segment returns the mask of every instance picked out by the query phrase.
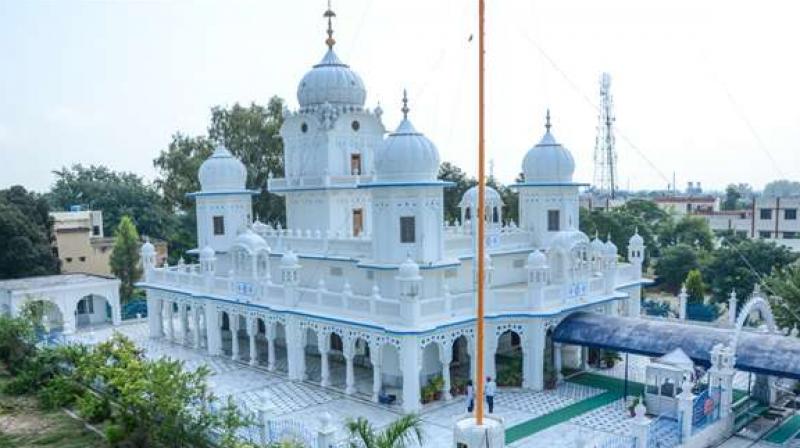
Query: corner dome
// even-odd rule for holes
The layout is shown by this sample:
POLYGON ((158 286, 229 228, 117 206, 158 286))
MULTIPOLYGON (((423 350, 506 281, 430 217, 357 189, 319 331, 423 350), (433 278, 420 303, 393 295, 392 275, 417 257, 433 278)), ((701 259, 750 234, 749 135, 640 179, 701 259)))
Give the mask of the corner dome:
POLYGON ((545 254, 540 251, 539 249, 535 249, 534 251, 530 253, 527 259, 527 269, 536 268, 541 268, 546 267, 547 261, 545 254))
POLYGON ((292 268, 297 267, 299 263, 299 258, 291 249, 284 253, 281 259, 281 266, 287 268, 292 268))
POLYGON ((629 239, 629 246, 634 247, 643 247, 644 245, 644 240, 642 236, 638 233, 638 227, 635 231, 634 235, 629 239))
POLYGON ((150 241, 149 237, 145 237, 144 240, 145 242, 142 244, 141 249, 142 254, 146 256, 151 255, 155 255, 156 253, 156 249, 154 245, 150 241))
POLYGON ((577 245, 580 244, 589 244, 589 237, 584 233, 574 228, 557 232, 551 243, 551 249, 558 250, 569 251, 577 245))
POLYGON ((594 238, 591 243, 591 247, 592 251, 596 254, 601 255, 605 252, 605 244, 600 239, 597 234, 596 234, 594 238))
POLYGON ((264 250, 269 251, 269 246, 265 240, 251 229, 247 228, 238 235, 234 243, 234 246, 242 247, 248 250, 251 254, 255 254, 256 252, 264 250))
POLYGON ((360 76, 347 65, 340 60, 332 48, 328 49, 322 60, 304 75, 297 88, 297 99, 301 108, 328 103, 332 105, 345 105, 363 107, 366 99, 366 89, 360 76))
POLYGON ((420 274, 419 265, 409 258, 399 266, 398 278, 410 280, 414 280, 420 277, 419 272, 420 274))
POLYGON ((214 152, 200 167, 198 175, 201 186, 201 190, 205 192, 212 191, 238 191, 245 190, 247 175, 247 171, 243 163, 235 157, 221 144, 218 144, 214 152))
MULTIPOLYGON (((458 207, 477 207, 478 190, 478 186, 476 185, 467 190, 463 195, 458 207)), ((485 204, 488 206, 502 206, 504 205, 500 194, 493 188, 487 185, 484 192, 485 200, 485 204)))
POLYGON ((538 144, 529 150, 523 159, 522 168, 525 183, 571 183, 575 168, 575 163, 570 151, 558 143, 550 131, 550 115, 548 109, 546 125, 546 132, 538 144))
POLYGON ((215 251, 212 247, 207 245, 200 251, 199 255, 199 259, 202 260, 209 260, 214 259, 215 255, 215 251))
POLYGON ((606 255, 610 256, 617 257, 618 253, 618 249, 616 245, 613 243, 609 233, 609 235, 605 244, 606 255))
POLYGON ((404 91, 403 108, 404 117, 395 131, 387 136, 382 146, 375 152, 375 174, 377 179, 383 181, 436 181, 440 163, 440 158, 438 150, 432 141, 416 130, 408 118, 407 96, 404 91))

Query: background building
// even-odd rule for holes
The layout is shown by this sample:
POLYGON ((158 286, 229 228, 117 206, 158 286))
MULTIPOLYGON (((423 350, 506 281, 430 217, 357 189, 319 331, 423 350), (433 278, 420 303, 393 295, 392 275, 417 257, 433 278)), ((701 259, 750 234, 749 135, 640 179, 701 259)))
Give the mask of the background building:
POLYGON ((798 209, 800 209, 800 198, 796 197, 788 198, 756 198, 749 209, 729 211, 697 211, 696 214, 705 218, 708 222, 711 229, 717 233, 732 231, 743 237, 767 239, 788 247, 795 251, 800 251, 800 220, 798 220, 798 209))

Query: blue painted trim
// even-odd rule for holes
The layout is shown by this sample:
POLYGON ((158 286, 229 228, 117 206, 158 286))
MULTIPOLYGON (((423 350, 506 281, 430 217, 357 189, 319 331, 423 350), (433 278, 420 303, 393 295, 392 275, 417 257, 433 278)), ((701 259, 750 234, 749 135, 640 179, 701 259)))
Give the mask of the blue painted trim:
MULTIPOLYGON (((191 293, 180 289, 169 288, 138 282, 135 286, 146 289, 152 289, 175 293, 181 293, 193 297, 217 301, 235 305, 243 305, 258 308, 277 313, 294 315, 312 318, 321 320, 377 330, 394 335, 402 336, 407 335, 422 335, 448 328, 474 322, 475 318, 471 318, 434 326, 424 330, 411 330, 405 331, 392 329, 378 325, 369 324, 326 316, 306 313, 288 309, 280 309, 261 304, 231 300, 221 296, 191 293)), ((485 320, 494 320, 514 318, 544 318, 556 316, 560 314, 573 312, 588 307, 600 305, 612 301, 627 298, 626 294, 616 293, 603 299, 554 312, 538 313, 518 313, 485 315, 485 320)))
MULTIPOLYGON (((363 264, 361 263, 356 266, 359 268, 375 270, 398 270, 400 266, 399 264, 363 264)), ((461 264, 457 262, 450 262, 448 263, 442 263, 426 265, 419 265, 419 270, 430 270, 443 269, 458 266, 461 264)))
POLYGON ((455 186, 455 182, 443 181, 422 181, 418 182, 374 182, 358 185, 358 188, 380 188, 403 187, 451 187, 455 186))
POLYGON ((521 187, 559 187, 566 186, 583 187, 587 187, 591 185, 589 183, 575 182, 524 182, 510 185, 510 187, 520 188, 521 187))
POLYGON ((202 191, 186 193, 186 197, 190 198, 204 196, 212 196, 235 195, 242 195, 246 194, 253 195, 258 195, 262 192, 255 190, 231 190, 229 191, 205 192, 202 191))
POLYGON ((268 189, 269 192, 277 194, 278 193, 294 192, 303 191, 316 191, 339 190, 349 190, 356 189, 359 187, 355 184, 351 185, 339 186, 299 187, 294 187, 278 188, 268 189))
MULTIPOLYGON (((488 252, 488 256, 499 256, 512 255, 526 253, 530 253, 537 249, 515 249, 517 250, 512 250, 497 252, 488 252)), ((459 260, 470 260, 474 258, 474 254, 469 254, 467 255, 463 255, 458 257, 459 260)))

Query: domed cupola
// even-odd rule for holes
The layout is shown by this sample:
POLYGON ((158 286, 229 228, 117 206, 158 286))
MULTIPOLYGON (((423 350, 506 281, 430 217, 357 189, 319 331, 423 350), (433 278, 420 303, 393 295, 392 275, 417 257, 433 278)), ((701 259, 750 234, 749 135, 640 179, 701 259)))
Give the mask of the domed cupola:
POLYGON ((203 162, 199 170, 199 179, 201 186, 202 192, 223 191, 241 191, 245 189, 247 174, 244 164, 231 154, 222 144, 218 144, 214 152, 207 160, 203 162))
POLYGON ((301 109, 323 104, 340 105, 363 107, 366 97, 366 89, 360 76, 338 58, 333 49, 334 43, 331 19, 337 15, 329 8, 323 16, 328 19, 327 40, 328 50, 320 62, 304 75, 297 89, 297 98, 301 109))
POLYGON ((437 181, 440 159, 438 150, 432 141, 416 130, 408 117, 409 112, 407 95, 404 89, 403 104, 403 119, 395 131, 386 138, 382 147, 375 152, 375 173, 377 180, 397 182, 406 181, 437 181))
POLYGON ((568 150, 556 141, 550 130, 550 114, 548 109, 546 119, 546 132, 539 143, 529 150, 523 160, 522 168, 525 183, 571 183, 575 167, 574 159, 568 150))

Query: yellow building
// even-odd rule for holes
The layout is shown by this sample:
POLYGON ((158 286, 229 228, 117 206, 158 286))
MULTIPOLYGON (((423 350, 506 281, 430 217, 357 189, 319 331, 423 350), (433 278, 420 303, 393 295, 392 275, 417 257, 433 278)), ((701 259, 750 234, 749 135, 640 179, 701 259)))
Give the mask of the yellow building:
MULTIPOLYGON (((74 210, 76 211, 52 212, 50 214, 54 221, 53 229, 58 256, 61 262, 61 269, 63 273, 84 273, 111 276, 110 259, 114 241, 114 237, 106 237, 103 232, 103 222, 102 211, 90 211, 74 210)), ((167 245, 163 242, 153 242, 157 251, 157 262, 162 265, 167 256, 167 245)))

